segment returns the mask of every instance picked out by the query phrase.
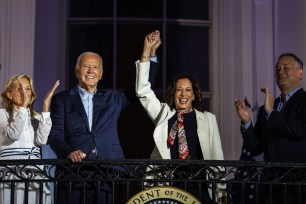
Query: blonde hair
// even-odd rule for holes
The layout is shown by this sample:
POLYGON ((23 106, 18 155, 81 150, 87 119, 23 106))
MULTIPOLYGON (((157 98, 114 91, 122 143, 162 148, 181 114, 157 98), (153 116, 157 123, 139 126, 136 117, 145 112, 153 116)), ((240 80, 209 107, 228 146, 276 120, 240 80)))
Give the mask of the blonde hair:
POLYGON ((28 107, 30 111, 32 119, 37 113, 34 110, 34 103, 36 99, 37 96, 34 88, 33 81, 30 76, 29 76, 25 74, 18 74, 13 76, 12 76, 6 83, 1 94, 2 102, 2 106, 9 114, 11 118, 13 114, 14 107, 11 100, 7 97, 7 93, 12 90, 13 90, 16 85, 18 81, 18 78, 25 78, 29 80, 30 85, 32 93, 32 96, 29 103, 28 107))

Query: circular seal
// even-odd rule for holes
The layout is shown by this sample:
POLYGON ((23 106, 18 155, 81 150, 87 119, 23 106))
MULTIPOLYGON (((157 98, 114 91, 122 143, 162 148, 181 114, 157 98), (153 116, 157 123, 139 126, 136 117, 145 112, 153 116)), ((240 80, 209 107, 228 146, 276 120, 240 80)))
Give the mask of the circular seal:
POLYGON ((167 186, 162 186, 160 187, 153 187, 142 191, 138 193, 128 200, 126 204, 201 204, 201 203, 196 197, 189 193, 181 189, 173 187, 167 186))

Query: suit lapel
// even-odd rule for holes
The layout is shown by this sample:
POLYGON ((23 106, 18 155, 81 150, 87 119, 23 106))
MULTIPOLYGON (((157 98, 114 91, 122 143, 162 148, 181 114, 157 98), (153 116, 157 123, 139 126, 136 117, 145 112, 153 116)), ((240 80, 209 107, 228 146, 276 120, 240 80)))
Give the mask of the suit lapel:
POLYGON ((288 101, 284 108, 283 108, 282 112, 286 113, 288 110, 292 110, 292 107, 291 109, 292 105, 294 105, 296 102, 297 101, 301 100, 299 98, 304 94, 301 94, 305 91, 302 88, 300 89, 294 94, 293 95, 288 101))
POLYGON ((81 98, 79 94, 78 88, 77 87, 73 89, 72 88, 70 92, 72 104, 73 104, 81 115, 81 116, 83 120, 86 125, 87 130, 90 131, 89 127, 88 120, 84 107, 83 102, 82 104, 81 98))
POLYGON ((97 90, 97 92, 94 97, 93 104, 93 115, 92 126, 92 130, 94 130, 95 126, 97 123, 101 110, 101 108, 104 102, 103 101, 103 96, 102 98, 103 93, 102 90, 97 90))
POLYGON ((176 111, 171 111, 169 107, 168 109, 163 111, 161 115, 166 117, 160 117, 161 121, 160 119, 157 123, 156 129, 154 131, 153 135, 156 146, 156 147, 158 150, 163 159, 171 159, 171 154, 170 149, 168 146, 167 140, 168 136, 168 122, 171 117, 173 117, 174 114, 176 114, 176 111))
POLYGON ((277 110, 279 102, 280 102, 280 97, 276 98, 274 102, 274 106, 273 109, 276 110, 277 110))
POLYGON ((208 155, 209 155, 210 148, 209 147, 209 129, 212 127, 209 127, 208 119, 206 118, 205 114, 202 113, 194 109, 196 114, 196 118, 198 126, 197 129, 199 140, 204 160, 210 159, 208 155))

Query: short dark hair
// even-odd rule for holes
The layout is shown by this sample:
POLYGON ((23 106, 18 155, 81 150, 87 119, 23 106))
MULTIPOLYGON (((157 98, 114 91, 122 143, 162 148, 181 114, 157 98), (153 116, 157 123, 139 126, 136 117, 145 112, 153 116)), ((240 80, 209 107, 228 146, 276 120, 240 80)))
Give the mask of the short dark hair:
POLYGON ((284 53, 280 55, 278 59, 278 61, 282 58, 288 56, 293 58, 295 62, 296 61, 298 63, 302 70, 303 68, 303 64, 302 60, 298 58, 295 54, 291 53, 284 53))

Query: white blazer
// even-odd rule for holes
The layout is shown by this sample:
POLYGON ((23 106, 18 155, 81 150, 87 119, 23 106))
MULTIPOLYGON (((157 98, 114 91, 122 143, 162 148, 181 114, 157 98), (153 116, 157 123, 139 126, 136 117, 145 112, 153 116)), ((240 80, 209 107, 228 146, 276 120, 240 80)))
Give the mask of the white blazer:
MULTIPOLYGON (((171 154, 170 149, 167 144, 168 132, 168 121, 176 112, 175 110, 171 110, 169 106, 165 103, 160 102, 151 88, 151 83, 150 85, 149 78, 150 62, 144 62, 136 61, 136 94, 140 100, 144 108, 151 119, 154 123, 156 127, 153 134, 155 145, 154 149, 151 155, 151 159, 171 159, 171 154)), ((224 159, 222 147, 217 123, 215 115, 209 112, 202 112, 195 110, 197 125, 197 131, 202 152, 204 160, 222 160, 224 159)), ((226 196, 226 185, 220 183, 216 185, 216 194, 215 201, 217 202, 219 197, 226 196)), ((212 192, 209 187, 208 192, 212 198, 212 192)), ((150 174, 147 178, 152 177, 150 174)))
MULTIPOLYGON (((167 144, 168 132, 168 121, 176 112, 175 110, 171 110, 169 106, 165 103, 160 102, 151 88, 151 85, 148 79, 149 79, 150 62, 144 62, 136 61, 136 94, 139 98, 148 115, 154 123, 156 127, 153 134, 154 139, 155 143, 155 147, 150 158, 155 159, 171 159, 170 149, 167 144)), ((206 111, 202 112, 195 110, 197 125, 197 131, 202 152, 203 156, 205 160, 222 160, 224 159, 222 147, 217 123, 215 115, 211 113, 206 111)))

